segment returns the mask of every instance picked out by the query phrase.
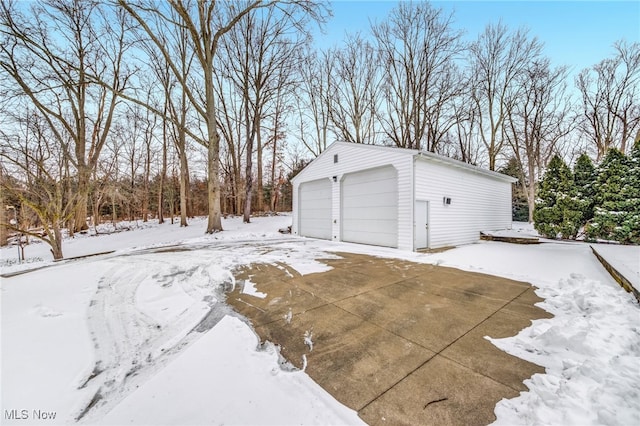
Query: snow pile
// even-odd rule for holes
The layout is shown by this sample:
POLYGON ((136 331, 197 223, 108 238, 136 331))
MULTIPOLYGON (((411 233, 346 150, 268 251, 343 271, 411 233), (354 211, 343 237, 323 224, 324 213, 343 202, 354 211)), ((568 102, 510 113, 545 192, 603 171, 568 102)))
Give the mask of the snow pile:
POLYGON ((500 237, 521 238, 539 238, 540 236, 538 232, 535 229, 532 223, 524 222, 513 222, 511 229, 504 230, 490 231, 483 231, 484 234, 489 235, 500 237))
POLYGON ((579 243, 550 243, 538 245, 518 245, 490 242, 483 242, 430 256, 436 263, 527 281, 538 287, 537 294, 546 299, 538 305, 556 316, 537 321, 514 337, 489 340, 506 352, 545 367, 547 373, 536 375, 524 382, 530 390, 513 399, 500 401, 496 407, 497 424, 511 425, 522 424, 571 424, 575 425, 598 424, 640 424, 640 307, 634 297, 623 290, 608 274, 593 255, 588 245, 579 243))
POLYGON ((539 320, 513 338, 501 339, 488 339, 498 347, 516 356, 546 367, 546 374, 534 376, 525 382, 530 390, 511 400, 503 400, 496 405, 497 424, 511 425, 516 424, 594 424, 623 425, 640 424, 640 310, 632 297, 614 286, 595 281, 578 274, 572 274, 569 278, 560 280, 557 285, 541 288, 537 293, 547 300, 539 305, 556 316, 549 320, 539 320))

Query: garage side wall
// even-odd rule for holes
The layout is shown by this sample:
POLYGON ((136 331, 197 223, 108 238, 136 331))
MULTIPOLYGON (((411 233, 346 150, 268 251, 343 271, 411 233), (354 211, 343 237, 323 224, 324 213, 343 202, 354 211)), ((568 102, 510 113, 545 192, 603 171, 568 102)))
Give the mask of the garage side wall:
POLYGON ((434 248, 472 243, 479 240, 479 232, 484 231, 510 228, 512 223, 512 211, 511 184, 507 181, 476 173, 460 168, 453 167, 429 160, 417 160, 416 165, 416 182, 415 199, 429 201, 429 247, 434 248), (446 198, 450 198, 450 204, 446 204, 446 198))
POLYGON ((413 153, 405 151, 373 146, 365 146, 347 143, 334 143, 293 180, 293 214, 292 231, 293 235, 299 235, 299 188, 302 183, 324 178, 332 179, 332 241, 340 241, 341 235, 341 181, 345 174, 391 165, 397 170, 398 182, 398 248, 411 251, 413 247, 413 153), (337 162, 333 161, 336 154, 337 162))

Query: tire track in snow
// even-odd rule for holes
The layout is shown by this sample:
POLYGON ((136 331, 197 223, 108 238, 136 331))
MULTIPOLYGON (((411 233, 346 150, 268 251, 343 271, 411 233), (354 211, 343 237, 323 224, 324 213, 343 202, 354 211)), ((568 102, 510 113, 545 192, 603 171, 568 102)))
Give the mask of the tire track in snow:
POLYGON ((172 262, 167 262, 164 255, 151 253, 135 256, 135 262, 129 257, 108 259, 112 265, 100 280, 95 298, 91 302, 88 312, 88 324, 94 346, 96 362, 93 370, 79 387, 93 386, 97 389, 93 397, 77 415, 78 420, 98 417, 120 401, 141 382, 167 362, 169 358, 190 342, 189 333, 193 331, 205 331, 213 327, 228 310, 225 305, 217 303, 220 298, 219 276, 212 277, 208 265, 202 263, 204 259, 193 259, 193 255, 171 253, 172 262), (176 263, 176 256, 183 258, 176 263))
POLYGON ((255 263, 285 264, 308 271, 326 270, 327 266, 314 260, 318 258, 332 258, 336 256, 314 247, 313 242, 295 241, 288 239, 267 239, 260 241, 237 240, 210 245, 194 243, 151 248, 126 253, 103 260, 111 265, 100 281, 95 297, 88 310, 88 325, 94 345, 96 362, 92 372, 88 373, 79 386, 95 389, 93 395, 78 412, 76 419, 86 423, 97 420, 164 366, 202 333, 209 330, 226 315, 238 316, 224 301, 224 292, 235 288, 235 280, 230 271, 240 266, 255 263))

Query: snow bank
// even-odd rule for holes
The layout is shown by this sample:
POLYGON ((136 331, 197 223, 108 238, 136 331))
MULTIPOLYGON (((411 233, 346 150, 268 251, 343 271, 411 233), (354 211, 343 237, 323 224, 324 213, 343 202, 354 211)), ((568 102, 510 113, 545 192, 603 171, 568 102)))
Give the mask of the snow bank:
POLYGON ((560 280, 556 286, 543 287, 537 293, 546 299, 540 306, 555 315, 554 319, 537 321, 514 338, 504 339, 489 339, 498 347, 516 356, 544 366, 547 370, 545 375, 535 375, 525 383, 531 390, 512 400, 504 400, 496 406, 497 424, 552 424, 579 425, 592 424, 625 425, 640 424, 640 313, 637 303, 626 293, 613 285, 589 279, 579 274, 572 274, 569 278, 560 280))
POLYGON ((503 237, 520 238, 539 238, 540 236, 538 232, 534 228, 533 223, 523 222, 512 222, 512 229, 493 231, 483 231, 485 234, 490 235, 503 237))
POLYGON ((538 305, 553 314, 555 318, 538 320, 514 337, 502 339, 488 339, 501 349, 511 354, 545 367, 547 373, 535 375, 524 382, 530 390, 513 399, 500 401, 496 407, 497 425, 539 424, 585 425, 590 424, 623 425, 640 424, 640 307, 632 296, 615 283, 595 258, 586 244, 551 243, 533 246, 524 246, 485 242, 434 255, 441 264, 498 275, 530 282, 540 288, 535 292, 546 300, 538 305))
POLYGON ((614 268, 628 280, 636 289, 640 291, 640 246, 619 245, 611 244, 592 244, 596 251, 614 268))

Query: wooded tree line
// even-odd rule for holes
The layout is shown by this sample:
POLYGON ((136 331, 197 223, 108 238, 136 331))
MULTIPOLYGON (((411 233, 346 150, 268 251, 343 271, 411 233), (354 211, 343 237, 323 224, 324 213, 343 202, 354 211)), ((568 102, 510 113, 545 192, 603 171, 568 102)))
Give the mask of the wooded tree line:
POLYGON ((62 257, 61 234, 66 227, 71 234, 106 219, 180 216, 180 224, 186 226, 190 215, 207 214, 209 233, 222 230, 221 214, 242 214, 247 222, 252 212, 286 210, 290 207, 289 178, 309 160, 320 153, 334 140, 427 150, 495 170, 510 159, 528 205, 529 220, 533 218, 537 183, 554 153, 570 160, 584 151, 599 162, 611 146, 627 153, 640 126, 640 44, 617 41, 613 56, 581 72, 573 83, 565 66, 552 66, 541 43, 525 30, 490 23, 474 42, 466 42, 450 15, 426 3, 400 3, 384 21, 372 24, 369 33, 347 35, 342 45, 320 50, 310 35, 331 17, 326 4, 301 0, 280 1, 118 0, 41 0, 30 3, 0 0, 0 141, 2 204, 14 207, 13 212, 2 209, 5 225, 17 210, 22 221, 0 228, 23 231, 38 225, 38 235, 50 244, 55 258, 62 257))

